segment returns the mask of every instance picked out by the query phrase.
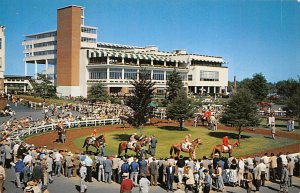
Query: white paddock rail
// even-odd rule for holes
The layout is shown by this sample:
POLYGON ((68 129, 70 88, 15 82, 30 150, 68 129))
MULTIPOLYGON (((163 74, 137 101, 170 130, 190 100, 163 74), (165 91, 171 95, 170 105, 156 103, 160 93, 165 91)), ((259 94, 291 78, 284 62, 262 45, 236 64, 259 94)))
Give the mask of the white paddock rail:
MULTIPOLYGON (((120 124, 121 122, 122 121, 118 118, 114 119, 110 119, 96 120, 87 120, 81 121, 67 122, 63 124, 64 128, 74 128, 85 127, 94 126, 107 125, 120 124)), ((51 124, 34 127, 29 128, 27 129, 15 131, 14 133, 10 134, 10 137, 13 139, 19 139, 32 135, 40 133, 44 133, 46 132, 55 130, 58 124, 56 122, 55 124, 51 124)))

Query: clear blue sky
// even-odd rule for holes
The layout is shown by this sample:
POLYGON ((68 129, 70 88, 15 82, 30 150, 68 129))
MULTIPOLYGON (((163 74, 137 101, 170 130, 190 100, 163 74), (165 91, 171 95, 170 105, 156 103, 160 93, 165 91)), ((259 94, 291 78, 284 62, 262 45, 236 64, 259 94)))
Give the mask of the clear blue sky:
POLYGON ((6 26, 6 74, 24 74, 23 51, 22 43, 24 35, 56 29, 56 19, 57 9, 72 4, 85 6, 85 24, 98 27, 98 41, 117 43, 141 46, 152 45, 158 45, 160 50, 169 51, 176 49, 186 49, 190 53, 221 56, 228 62, 230 81, 235 74, 238 80, 251 76, 255 73, 263 73, 269 82, 273 82, 289 78, 296 78, 300 73, 300 3, 295 0, 266 0, 262 1, 230 0, 142 0, 98 0, 6 0, 0 0, 0 24, 6 26))

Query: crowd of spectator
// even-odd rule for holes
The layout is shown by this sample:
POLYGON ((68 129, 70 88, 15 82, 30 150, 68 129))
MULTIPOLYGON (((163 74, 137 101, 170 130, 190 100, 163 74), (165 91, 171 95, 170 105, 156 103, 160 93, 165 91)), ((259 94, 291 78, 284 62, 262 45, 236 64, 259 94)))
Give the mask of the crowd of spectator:
POLYGON ((231 158, 220 157, 217 153, 211 160, 206 156, 201 159, 186 159, 181 156, 177 159, 172 157, 168 158, 143 157, 129 156, 120 157, 116 156, 103 156, 99 154, 91 154, 91 152, 72 152, 65 150, 47 149, 47 147, 36 147, 20 141, 12 141, 8 139, 0 146, 0 183, 1 181, 1 174, 5 176, 5 172, 1 167, 8 168, 14 167, 16 177, 15 179, 17 188, 24 188, 25 192, 30 189, 35 193, 40 193, 47 190, 46 188, 48 184, 55 183, 53 176, 57 176, 56 180, 63 176, 69 178, 80 178, 80 192, 85 192, 90 182, 94 180, 105 183, 120 183, 121 192, 131 192, 131 189, 136 188, 140 189, 140 192, 147 193, 149 190, 149 186, 159 186, 164 187, 166 191, 185 192, 209 192, 213 190, 224 192, 225 188, 224 184, 228 184, 245 188, 248 192, 255 191, 259 191, 260 187, 265 185, 265 181, 271 181, 279 184, 281 192, 288 192, 288 188, 294 184, 292 180, 294 175, 299 176, 299 170, 300 158, 299 154, 266 154, 262 157, 257 156, 244 158, 240 157, 239 158, 229 157, 231 158))

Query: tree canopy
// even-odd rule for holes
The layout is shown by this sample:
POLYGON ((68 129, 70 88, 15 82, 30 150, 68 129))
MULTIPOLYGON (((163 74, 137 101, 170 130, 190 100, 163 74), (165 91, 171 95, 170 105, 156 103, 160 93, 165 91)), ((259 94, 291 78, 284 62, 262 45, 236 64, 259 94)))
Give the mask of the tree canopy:
POLYGON ((180 127, 182 130, 183 120, 188 118, 191 117, 192 113, 193 113, 190 106, 190 101, 187 97, 187 95, 183 88, 179 90, 177 96, 171 102, 167 107, 167 112, 166 110, 167 117, 173 120, 178 120, 180 124, 180 127))
POLYGON ((128 122, 132 125, 137 128, 139 128, 147 122, 149 113, 150 111, 149 104, 150 104, 153 97, 154 89, 155 82, 151 82, 150 74, 145 70, 140 70, 139 75, 139 79, 132 81, 131 83, 134 87, 132 94, 134 94, 128 98, 127 102, 126 102, 128 106, 132 108, 134 112, 133 116, 129 118, 128 122))
POLYGON ((38 96, 44 98, 50 98, 57 97, 56 94, 56 88, 50 80, 51 79, 47 78, 45 74, 38 74, 37 79, 32 82, 32 84, 34 92, 34 96, 38 96))
POLYGON ((98 83, 94 85, 93 85, 89 91, 88 93, 88 97, 87 98, 93 102, 98 101, 107 101, 108 99, 108 93, 106 89, 102 83, 98 83))
POLYGON ((300 122, 300 89, 299 82, 298 87, 295 92, 292 96, 292 97, 289 98, 287 102, 287 109, 288 115, 297 117, 298 118, 298 122, 300 122))
POLYGON ((229 101, 227 106, 226 106, 223 114, 222 115, 222 122, 226 123, 230 123, 237 127, 239 132, 239 140, 241 135, 242 129, 244 127, 257 126, 259 123, 259 117, 257 111, 257 106, 255 101, 250 91, 246 89, 239 89, 236 94, 232 96, 232 97, 229 101))
POLYGON ((258 73, 260 74, 254 74, 252 79, 251 80, 250 84, 248 86, 249 89, 254 98, 257 102, 261 102, 262 101, 267 97, 268 93, 268 85, 267 81, 262 73, 258 73))
POLYGON ((167 101, 168 103, 175 99, 180 89, 181 90, 183 87, 183 83, 181 78, 179 72, 177 72, 175 68, 174 69, 170 75, 169 74, 169 78, 167 82, 167 101))
POLYGON ((277 94, 283 96, 284 98, 288 98, 292 96, 296 93, 297 89, 297 88, 299 85, 298 81, 297 81, 294 79, 290 79, 286 80, 283 80, 276 83, 276 86, 277 94))

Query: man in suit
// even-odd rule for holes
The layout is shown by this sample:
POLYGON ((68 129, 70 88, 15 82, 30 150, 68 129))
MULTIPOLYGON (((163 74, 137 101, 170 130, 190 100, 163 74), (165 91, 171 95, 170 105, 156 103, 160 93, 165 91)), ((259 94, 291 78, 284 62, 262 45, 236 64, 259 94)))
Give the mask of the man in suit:
POLYGON ((167 181, 167 192, 169 192, 169 190, 173 191, 173 185, 175 170, 175 168, 170 162, 167 168, 166 167, 167 181))
POLYGON ((153 158, 153 160, 150 164, 149 170, 150 169, 151 182, 151 186, 157 186, 158 169, 158 165, 155 158, 153 158))
POLYGON ((143 157, 141 161, 137 162, 139 163, 139 174, 144 173, 146 176, 147 172, 147 162, 145 161, 145 157, 143 157))
POLYGON ((155 156, 156 148, 156 146, 157 142, 158 142, 156 137, 154 136, 156 135, 152 135, 150 142, 150 146, 149 153, 151 156, 155 156))
POLYGON ((112 160, 108 159, 106 159, 103 163, 104 170, 105 174, 105 183, 107 183, 111 184, 112 167, 112 160))

